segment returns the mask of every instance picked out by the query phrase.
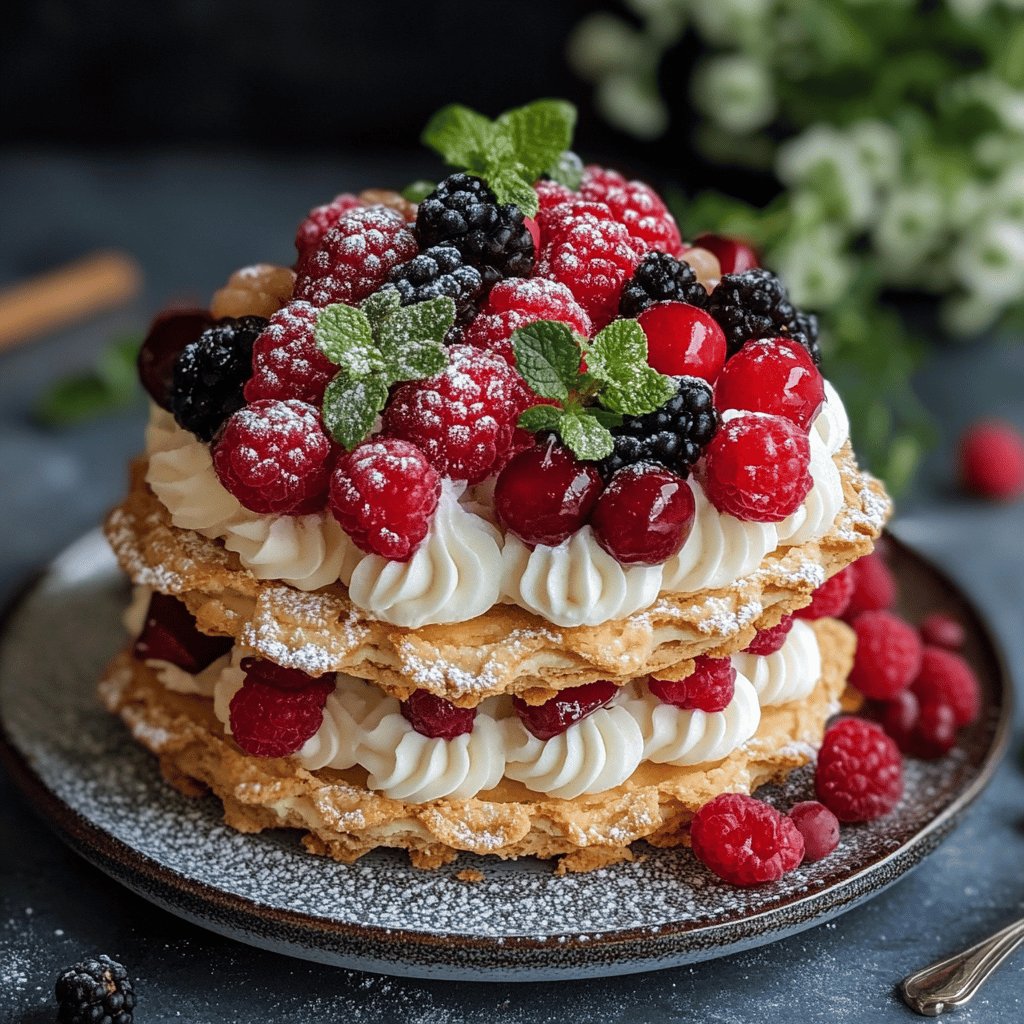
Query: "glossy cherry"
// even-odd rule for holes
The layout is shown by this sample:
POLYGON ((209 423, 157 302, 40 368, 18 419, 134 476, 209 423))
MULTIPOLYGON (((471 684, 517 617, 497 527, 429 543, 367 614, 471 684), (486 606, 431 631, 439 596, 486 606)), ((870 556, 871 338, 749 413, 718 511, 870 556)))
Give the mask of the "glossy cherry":
POLYGON ((718 258, 722 275, 740 273, 760 266, 758 254, 750 245, 740 239, 709 233, 698 236, 693 242, 694 246, 709 250, 718 258))
POLYGON ((133 647, 133 653, 138 659, 166 661, 192 674, 202 670, 231 649, 234 641, 229 637, 208 635, 199 631, 192 615, 184 603, 170 596, 154 592, 151 597, 143 628, 133 647))
POLYGON ((153 321, 138 354, 137 364, 140 381, 147 392, 162 409, 169 410, 168 398, 174 365, 181 351, 215 322, 207 311, 199 309, 166 310, 157 315, 153 321))
POLYGON ((639 315, 638 321, 647 338, 648 363, 659 372, 673 376, 690 375, 714 382, 725 364, 727 349, 725 334, 715 320, 702 309, 684 302, 667 301, 652 304, 639 315))
POLYGON ((441 738, 449 741, 472 731, 476 713, 475 708, 460 708, 443 698, 423 690, 415 690, 406 701, 401 702, 401 713, 410 723, 416 732, 430 738, 441 738))
POLYGON ((611 681, 598 681, 561 690, 557 696, 540 705, 529 705, 520 697, 513 697, 513 708, 526 729, 538 739, 547 740, 564 732, 573 725, 606 705, 614 696, 618 688, 611 681))

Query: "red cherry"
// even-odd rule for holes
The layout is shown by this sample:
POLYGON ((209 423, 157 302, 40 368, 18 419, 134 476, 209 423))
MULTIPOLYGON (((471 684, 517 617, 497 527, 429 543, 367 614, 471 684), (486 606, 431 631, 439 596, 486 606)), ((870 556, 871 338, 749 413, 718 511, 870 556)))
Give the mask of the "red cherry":
POLYGON ((524 217, 524 224, 530 233, 533 240, 535 253, 539 253, 541 245, 540 232, 540 228, 536 220, 530 217, 524 217))
POLYGON ((166 661, 190 673, 198 673, 232 648, 234 642, 230 637, 206 635, 198 630, 195 620, 184 603, 173 597, 154 592, 151 597, 143 628, 133 647, 135 658, 166 661))
POLYGON ((702 655, 695 658, 695 668, 691 675, 681 680, 664 680, 650 677, 647 684, 650 691, 663 702, 685 710, 699 710, 710 713, 721 712, 731 703, 735 690, 736 671, 729 658, 716 658, 702 655))
POLYGON ((401 712, 419 734, 432 738, 454 739, 460 735, 467 734, 472 731, 476 713, 476 708, 460 708, 443 698, 423 690, 416 690, 401 705, 401 712))
POLYGON ((726 364, 715 384, 716 407, 720 410, 736 409, 784 416, 807 431, 824 402, 824 381, 805 348, 790 340, 779 337, 748 342, 726 364))
POLYGON ((565 732, 569 727, 603 707, 613 698, 618 688, 611 681, 598 681, 561 690, 557 696, 540 705, 529 705, 520 697, 513 697, 513 708, 527 730, 538 739, 546 740, 565 732))
POLYGON ((652 304, 639 315, 638 321, 647 338, 649 364, 661 373, 674 376, 686 375, 695 376, 714 382, 725 364, 727 345, 724 333, 716 321, 705 311, 687 303, 669 301, 652 304))
POLYGON ((715 234, 708 233, 698 236, 694 241, 694 246, 709 250, 718 258, 722 275, 740 273, 760 266, 759 258, 755 250, 747 243, 737 239, 715 234))
POLYGON ((592 517, 592 525, 596 538, 602 547, 622 563, 656 564, 666 561, 681 549, 692 529, 695 516, 695 503, 692 491, 684 480, 670 471, 651 465, 640 464, 625 467, 617 472, 596 503, 592 517))
POLYGON ((215 322, 207 311, 198 309, 166 310, 158 315, 153 321, 138 354, 137 364, 140 381, 147 392, 160 407, 169 411, 168 398, 174 365, 180 353, 189 343, 194 341, 215 322))
POLYGON ((884 730, 896 743, 900 750, 906 753, 910 752, 920 713, 920 704, 916 695, 908 689, 899 692, 896 696, 881 705, 880 721, 884 730))
POLYGON ((553 439, 521 452, 512 459, 499 474, 495 485, 494 504, 498 518, 505 527, 530 545, 542 544, 556 546, 586 523, 603 488, 603 482, 594 464, 577 461, 571 452, 553 439))
POLYGON ((804 839, 804 860, 810 862, 822 859, 829 854, 837 847, 840 837, 840 824, 837 818, 831 811, 818 801, 804 801, 793 806, 788 815, 794 823, 804 839))

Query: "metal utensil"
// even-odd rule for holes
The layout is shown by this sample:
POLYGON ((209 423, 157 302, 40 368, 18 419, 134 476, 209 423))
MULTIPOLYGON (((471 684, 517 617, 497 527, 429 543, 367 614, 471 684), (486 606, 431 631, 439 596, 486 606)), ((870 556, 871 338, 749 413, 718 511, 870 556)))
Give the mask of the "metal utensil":
POLYGON ((935 963, 906 977, 900 984, 901 995, 909 1007, 918 1013, 927 1016, 936 1016, 964 1005, 974 996, 992 973, 1024 940, 1024 919, 1021 919, 966 950, 935 963))

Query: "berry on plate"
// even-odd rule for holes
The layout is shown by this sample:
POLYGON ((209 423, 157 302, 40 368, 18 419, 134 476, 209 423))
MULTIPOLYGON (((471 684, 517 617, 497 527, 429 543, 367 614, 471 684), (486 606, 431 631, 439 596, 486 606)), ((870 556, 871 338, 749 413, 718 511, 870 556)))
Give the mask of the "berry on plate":
POLYGON ((151 596, 142 631, 134 643, 133 654, 138 659, 166 661, 192 674, 198 673, 231 649, 234 641, 229 637, 207 635, 198 630, 195 620, 185 604, 174 597, 154 591, 151 596))
POLYGON ((850 621, 863 612, 870 611, 886 610, 892 607, 897 597, 897 586, 895 578, 880 554, 876 551, 863 556, 855 561, 848 569, 853 581, 853 588, 844 616, 850 621))
MULTIPOLYGON (((685 259, 678 259, 662 251, 651 251, 645 255, 624 288, 620 300, 619 315, 626 318, 635 318, 654 304, 664 302, 682 303, 702 308, 709 296, 693 268, 685 259)), ((725 340, 722 334, 722 349, 724 358, 725 340)))
POLYGON ((416 732, 427 737, 451 740, 472 731, 476 713, 475 708, 460 708, 443 698, 424 690, 415 690, 406 700, 401 702, 401 712, 416 732))
POLYGON ((815 786, 818 798, 842 822, 857 822, 868 821, 881 817, 894 809, 903 794, 903 764, 898 746, 879 726, 863 719, 851 717, 841 720, 826 731, 818 757, 815 778, 815 786))
POLYGON ((922 665, 922 645, 917 631, 906 621, 888 611, 873 611, 860 614, 852 624, 857 637, 857 645, 853 664, 849 676, 849 683, 869 698, 884 700, 891 699, 914 680, 922 665))
POLYGON ((531 705, 520 697, 513 697, 513 708, 526 729, 538 739, 547 740, 563 733, 572 726, 608 704, 619 689, 611 681, 597 681, 561 690, 557 696, 539 705, 531 705))
POLYGON ((677 301, 666 301, 650 305, 639 314, 638 321, 647 338, 649 364, 660 372, 671 375, 689 375, 714 383, 725 365, 726 353, 725 336, 717 323, 708 313, 694 305, 677 301))
POLYGON ((760 267, 758 255, 750 245, 738 239, 715 234, 705 233, 694 239, 693 245, 712 252, 718 260, 723 274, 736 274, 760 267))
POLYGON ((985 497, 1001 500, 1009 500, 1024 494, 1024 438, 1014 426, 1004 421, 990 420, 975 423, 963 435, 960 443, 959 458, 961 479, 966 489, 985 497))
POLYGON ((936 612, 925 617, 918 626, 923 641, 927 644, 952 650, 958 650, 963 646, 966 636, 963 624, 952 616, 941 612, 936 612))
POLYGON ((793 615, 784 615, 776 626, 758 630, 754 638, 743 652, 760 656, 767 656, 781 649, 785 642, 792 628, 794 619, 793 615))
POLYGON ((814 591, 810 604, 794 612, 796 618, 811 620, 827 617, 838 618, 846 612, 854 586, 854 581, 849 566, 834 575, 814 591))
POLYGON ((714 658, 704 655, 696 657, 693 673, 680 680, 666 680, 651 676, 648 681, 649 690, 663 702, 685 710, 699 710, 709 713, 722 712, 733 701, 736 673, 729 658, 714 658))
POLYGON ((911 685, 911 689, 923 705, 936 702, 947 704, 953 711, 957 727, 973 723, 979 717, 981 706, 981 688, 976 675, 967 662, 956 653, 936 646, 926 645, 923 650, 919 670, 911 685))
POLYGON ((808 862, 818 861, 832 853, 838 845, 840 837, 840 823, 835 814, 818 801, 804 801, 793 806, 789 811, 789 815, 804 838, 804 860, 808 862))

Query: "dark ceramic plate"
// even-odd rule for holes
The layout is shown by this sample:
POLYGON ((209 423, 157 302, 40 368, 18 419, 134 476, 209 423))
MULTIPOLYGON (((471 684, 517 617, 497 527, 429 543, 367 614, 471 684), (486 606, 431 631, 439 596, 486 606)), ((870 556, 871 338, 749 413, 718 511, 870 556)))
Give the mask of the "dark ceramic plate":
MULTIPOLYGON (((465 855, 454 865, 432 873, 412 870, 401 853, 377 851, 350 867, 307 855, 291 832, 243 836, 225 827, 215 799, 187 800, 162 781, 154 758, 133 743, 121 724, 99 707, 93 693, 100 668, 123 640, 118 620, 128 592, 100 535, 95 532, 71 546, 23 596, 7 617, 0 658, 0 757, 34 806, 72 848, 126 886, 175 914, 241 941, 315 961, 406 976, 517 981, 630 973, 706 960, 779 939, 832 918, 885 889, 940 844, 987 782, 1006 744, 1011 696, 1000 659, 980 619, 953 584, 909 549, 891 540, 891 562, 901 581, 905 611, 913 618, 940 607, 963 620, 969 636, 965 651, 985 687, 985 713, 952 756, 933 763, 909 761, 906 798, 894 814, 868 825, 845 828, 839 850, 824 861, 804 866, 776 884, 745 891, 718 884, 686 850, 646 850, 636 861, 584 875, 555 877, 549 866, 533 861, 502 863, 465 855), (464 883, 455 874, 468 866, 482 871, 483 881, 464 883)), ((783 805, 811 796, 813 776, 807 768, 767 795, 783 805)))

